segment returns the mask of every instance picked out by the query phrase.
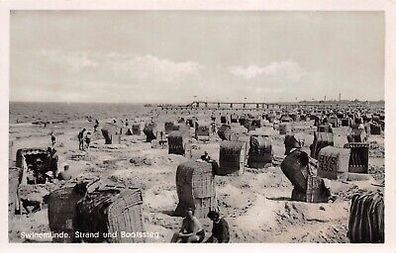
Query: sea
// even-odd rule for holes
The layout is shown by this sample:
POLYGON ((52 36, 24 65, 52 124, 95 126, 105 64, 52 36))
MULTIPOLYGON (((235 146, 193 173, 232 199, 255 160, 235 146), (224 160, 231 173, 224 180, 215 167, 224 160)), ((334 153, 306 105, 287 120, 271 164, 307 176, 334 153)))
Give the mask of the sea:
POLYGON ((83 120, 88 118, 97 119, 107 119, 111 118, 126 119, 131 119, 137 115, 141 115, 149 112, 154 107, 147 107, 143 104, 123 103, 65 103, 31 102, 9 102, 9 123, 11 124, 30 123, 42 121, 44 122, 49 121, 74 121, 83 120))

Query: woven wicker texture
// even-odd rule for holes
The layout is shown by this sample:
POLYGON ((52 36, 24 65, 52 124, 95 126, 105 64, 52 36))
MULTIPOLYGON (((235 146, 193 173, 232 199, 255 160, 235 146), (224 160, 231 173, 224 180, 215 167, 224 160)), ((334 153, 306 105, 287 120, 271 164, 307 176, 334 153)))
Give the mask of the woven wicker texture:
POLYGON ((195 138, 198 140, 209 140, 209 135, 210 131, 209 124, 201 122, 198 122, 195 127, 195 138))
POLYGON ((306 191, 302 191, 302 190, 296 187, 293 188, 291 199, 295 201, 298 201, 310 203, 327 203, 330 196, 330 192, 326 188, 324 184, 323 179, 319 177, 311 175, 308 175, 306 181, 307 188, 306 191))
MULTIPOLYGON (((43 167, 40 168, 41 173, 44 173, 51 170, 50 165, 48 159, 49 155, 48 151, 36 148, 27 148, 25 149, 18 149, 16 155, 16 167, 17 167, 21 168, 23 172, 22 175, 22 182, 26 183, 30 165, 34 165, 37 158, 41 159, 43 163, 43 167)), ((34 166, 33 166, 33 170, 39 170, 34 166)))
POLYGON ((38 158, 42 159, 45 164, 48 153, 46 150, 35 148, 28 148, 26 149, 18 149, 16 155, 16 167, 24 168, 32 162, 38 158))
POLYGON ((246 154, 246 146, 244 142, 238 141, 222 141, 220 145, 219 165, 219 169, 216 171, 216 175, 226 175, 234 173, 244 169, 244 162, 246 154))
POLYGON ((107 188, 109 189, 97 190, 89 193, 81 200, 77 203, 78 217, 78 230, 84 232, 99 232, 100 238, 89 238, 85 240, 88 242, 100 242, 104 241, 113 242, 139 242, 143 240, 143 238, 135 238, 131 237, 121 238, 120 231, 129 232, 143 232, 144 227, 141 206, 143 202, 141 191, 138 189, 133 189, 107 188), (102 235, 106 233, 112 233, 117 232, 117 237, 104 238, 102 235))
POLYGON ((49 227, 52 232, 64 232, 68 233, 72 237, 74 236, 74 232, 77 225, 77 202, 84 197, 84 193, 80 192, 73 187, 68 187, 56 190, 50 193, 48 200, 48 211, 49 227))
POLYGON ((368 172, 368 165, 369 155, 368 157, 369 149, 369 144, 367 143, 362 143, 360 142, 358 143, 351 142, 344 145, 344 148, 347 148, 351 150, 350 152, 349 165, 349 172, 367 174, 368 172))
POLYGON ((132 134, 135 135, 141 135, 141 131, 140 124, 133 124, 132 127, 132 134))
POLYGON ((232 131, 231 130, 231 126, 223 124, 218 130, 217 132, 219 137, 220 137, 221 140, 231 140, 232 131))
POLYGON ((307 180, 306 202, 311 203, 327 203, 330 196, 330 192, 325 187, 323 179, 317 176, 312 175, 308 175, 307 180))
POLYGON ((347 235, 352 243, 384 243, 384 205, 383 194, 381 193, 367 192, 369 193, 364 193, 356 194, 352 197, 352 201, 351 201, 347 235))
POLYGON ((370 134, 373 135, 381 135, 381 125, 372 123, 370 125, 370 134))
POLYGON ((185 155, 186 147, 188 136, 184 133, 180 131, 172 131, 168 136, 168 154, 174 154, 185 155))
POLYGON ((248 161, 248 166, 251 168, 264 168, 265 165, 272 162, 272 149, 271 138, 267 136, 251 135, 249 143, 250 143, 248 161))
POLYGON ((311 157, 317 159, 319 152, 323 147, 330 146, 334 146, 334 137, 332 133, 320 132, 314 132, 314 139, 313 143, 310 148, 311 148, 311 157))
POLYGON ((120 231, 131 232, 144 232, 144 226, 143 221, 142 208, 143 200, 141 191, 138 189, 134 189, 132 190, 128 189, 121 192, 114 201, 108 208, 108 232, 112 233, 117 232, 117 238, 111 238, 111 242, 122 243, 137 242, 141 242, 144 240, 141 238, 129 238, 121 237, 120 231))
POLYGON ((212 170, 212 164, 205 162, 189 161, 179 165, 176 172, 176 185, 179 202, 173 215, 181 216, 185 215, 187 208, 194 208, 196 217, 204 218, 209 210, 213 210, 216 209, 214 176, 212 170))

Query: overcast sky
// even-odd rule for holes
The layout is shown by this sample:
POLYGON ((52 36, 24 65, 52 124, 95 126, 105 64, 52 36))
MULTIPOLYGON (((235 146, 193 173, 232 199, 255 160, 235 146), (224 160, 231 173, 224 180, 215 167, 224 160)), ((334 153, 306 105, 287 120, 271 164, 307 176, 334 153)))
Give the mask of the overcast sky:
POLYGON ((230 101, 243 101, 245 97, 252 101, 293 101, 307 99, 336 99, 341 92, 344 99, 378 100, 384 98, 384 17, 382 12, 291 12, 167 11, 17 11, 11 13, 10 82, 10 101, 122 102, 189 102, 195 99, 230 101))

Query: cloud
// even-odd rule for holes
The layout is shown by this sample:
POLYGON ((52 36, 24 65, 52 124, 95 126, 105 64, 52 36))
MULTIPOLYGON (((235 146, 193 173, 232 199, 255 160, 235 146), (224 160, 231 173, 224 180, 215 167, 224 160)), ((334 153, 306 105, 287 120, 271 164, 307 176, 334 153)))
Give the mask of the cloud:
POLYGON ((194 96, 207 99, 241 100, 244 96, 255 101, 264 101, 281 99, 285 93, 290 93, 292 97, 301 96, 301 84, 311 83, 310 73, 301 68, 299 64, 291 60, 276 62, 266 65, 257 64, 245 66, 201 65, 203 64, 190 60, 177 60, 146 54, 142 55, 126 54, 118 52, 76 52, 53 50, 43 50, 34 53, 34 57, 28 57, 18 65, 24 67, 23 75, 18 75, 13 72, 12 79, 14 86, 12 94, 13 98, 22 100, 26 98, 34 100, 34 97, 46 100, 52 99, 56 101, 74 101, 141 102, 171 102, 192 100, 194 96), (34 94, 24 91, 29 89, 32 85, 43 92, 34 94))
POLYGON ((95 53, 67 52, 63 52, 47 50, 41 50, 39 53, 41 57, 44 57, 51 62, 67 68, 74 74, 91 75, 92 78, 101 77, 111 80, 136 81, 142 82, 146 81, 153 82, 162 82, 164 83, 175 82, 191 76, 197 76, 204 67, 197 62, 189 61, 177 62, 167 59, 163 59, 150 55, 137 56, 135 55, 121 54, 112 52, 107 54, 95 53))
POLYGON ((65 54, 58 51, 50 50, 42 50, 38 52, 40 56, 48 58, 48 60, 58 64, 64 64, 68 67, 75 72, 78 72, 86 68, 93 68, 97 67, 99 63, 88 56, 87 54, 78 52, 73 52, 65 54))
POLYGON ((180 62, 176 62, 166 59, 160 59, 151 55, 146 55, 144 56, 139 56, 127 58, 118 58, 113 57, 110 63, 113 70, 116 75, 121 75, 125 74, 131 78, 136 79, 140 81, 149 80, 156 80, 167 83, 172 82, 191 76, 197 76, 204 67, 198 63, 190 61, 180 62))
POLYGON ((305 72, 300 66, 299 64, 293 61, 289 60, 288 61, 274 62, 266 66, 250 65, 246 67, 242 66, 233 66, 228 68, 229 72, 234 76, 248 80, 259 78, 274 78, 288 80, 293 81, 297 81, 301 79, 305 72))
POLYGON ((207 68, 199 63, 191 60, 177 60, 147 54, 139 55, 114 52, 87 52, 66 51, 43 49, 28 55, 18 63, 20 74, 16 74, 15 68, 11 68, 13 88, 11 95, 16 100, 71 101, 79 101, 92 102, 96 101, 119 102, 166 101, 170 99, 186 99, 190 93, 200 89, 194 87, 207 76, 207 68), (27 92, 33 85, 38 92, 31 93, 27 92))

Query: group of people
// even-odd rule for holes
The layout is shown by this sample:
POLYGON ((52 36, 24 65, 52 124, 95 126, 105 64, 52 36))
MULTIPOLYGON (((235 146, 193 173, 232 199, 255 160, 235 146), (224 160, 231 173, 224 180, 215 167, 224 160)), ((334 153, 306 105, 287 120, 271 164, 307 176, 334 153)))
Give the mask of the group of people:
POLYGON ((56 143, 56 138, 53 132, 50 132, 50 138, 51 146, 47 147, 46 157, 40 157, 36 158, 33 162, 28 165, 28 170, 33 172, 33 178, 30 180, 34 180, 37 183, 44 183, 48 180, 58 179, 59 180, 67 180, 71 179, 71 175, 69 171, 69 165, 65 165, 63 171, 58 173, 58 168, 59 158, 57 150, 55 147, 56 143))
POLYGON ((79 146, 79 150, 82 150, 89 149, 91 141, 92 136, 91 132, 86 130, 86 128, 84 128, 79 132, 78 136, 79 146))
MULTIPOLYGON (((194 216, 194 210, 191 208, 187 208, 186 215, 182 223, 181 229, 172 236, 171 242, 190 243, 200 243, 204 242, 205 238, 205 231, 202 226, 197 217, 194 216)), ((230 237, 229 226, 227 222, 218 212, 214 211, 209 211, 207 216, 213 223, 211 236, 204 243, 227 243, 230 241, 230 237)))
POLYGON ((52 147, 48 147, 46 155, 48 156, 44 157, 39 157, 35 159, 32 163, 28 165, 28 169, 33 172, 33 177, 37 184, 38 183, 44 183, 48 180, 47 179, 51 180, 56 178, 58 170, 58 163, 59 159, 58 157, 57 150, 56 149, 52 147))

